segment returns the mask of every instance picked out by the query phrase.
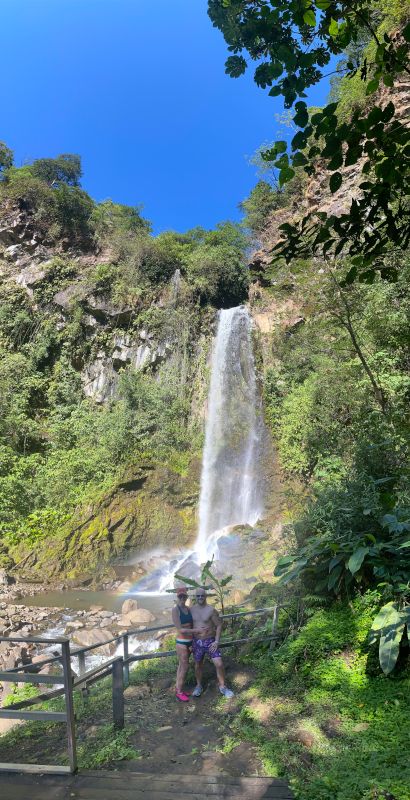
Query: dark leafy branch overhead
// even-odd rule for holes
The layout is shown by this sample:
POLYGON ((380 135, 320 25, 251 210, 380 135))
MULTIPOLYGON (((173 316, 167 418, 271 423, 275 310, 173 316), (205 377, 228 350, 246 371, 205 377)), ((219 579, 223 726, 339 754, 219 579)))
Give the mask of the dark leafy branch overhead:
POLYGON ((319 82, 332 58, 354 48, 365 32, 372 45, 370 58, 363 49, 353 60, 345 61, 342 71, 349 79, 359 74, 367 96, 375 95, 382 86, 392 88, 399 76, 410 72, 409 54, 410 24, 405 19, 400 31, 388 34, 379 23, 383 14, 382 4, 364 0, 337 2, 327 0, 209 0, 209 14, 213 24, 221 30, 232 54, 226 61, 226 73, 237 78, 247 70, 249 60, 257 63, 254 73, 255 82, 262 88, 269 88, 269 96, 283 96, 285 108, 294 108, 293 122, 299 129, 293 138, 289 149, 286 142, 280 140, 262 156, 278 170, 280 187, 292 180, 298 167, 311 176, 318 169, 329 171, 329 188, 333 194, 340 189, 345 179, 344 168, 357 164, 363 176, 359 199, 352 199, 349 210, 340 216, 309 214, 297 224, 281 226, 283 239, 275 249, 275 257, 289 260, 314 253, 332 255, 347 251, 354 261, 348 280, 372 280, 378 268, 386 278, 395 279, 392 270, 382 270, 382 256, 393 246, 405 249, 409 245, 410 231, 408 197, 410 193, 410 130, 398 117, 393 102, 374 104, 370 113, 368 109, 354 111, 349 124, 339 119, 337 102, 329 104, 319 112, 310 114, 305 99, 307 89, 319 82))

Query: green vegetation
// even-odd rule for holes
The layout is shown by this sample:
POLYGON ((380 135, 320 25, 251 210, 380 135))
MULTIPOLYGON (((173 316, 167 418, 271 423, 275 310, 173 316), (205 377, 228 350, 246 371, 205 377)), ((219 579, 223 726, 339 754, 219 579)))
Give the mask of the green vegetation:
POLYGON ((4 249, 3 256, 5 268, 0 283, 0 563, 6 567, 23 558, 31 547, 38 551, 58 534, 66 536, 84 508, 94 507, 120 484, 124 474, 138 474, 140 466, 184 463, 186 467, 201 447, 202 423, 195 405, 206 384, 206 356, 217 308, 241 302, 247 296, 248 276, 245 258, 247 239, 239 226, 225 221, 210 232, 200 227, 181 235, 170 231, 153 238, 150 223, 141 216, 141 208, 120 205, 109 200, 97 204, 80 186, 81 162, 78 156, 69 154, 37 160, 18 168, 12 165, 12 152, 1 144, 0 213, 29 232, 18 245, 30 264, 31 243, 46 250, 30 291, 18 286, 15 279, 20 269, 4 249), (84 397, 83 386, 90 366, 104 358, 110 365, 109 377, 115 389, 102 406, 84 397), (123 349, 133 348, 131 356, 114 361, 118 341, 123 349), (138 347, 150 347, 140 368, 136 369, 138 347), (56 302, 56 296, 67 293, 63 307, 56 302))
POLYGON ((280 629, 284 638, 275 651, 268 651, 262 645, 243 659, 256 669, 255 683, 240 695, 240 711, 226 721, 225 749, 230 750, 245 740, 256 745, 267 774, 288 779, 298 800, 382 800, 393 797, 397 800, 408 800, 410 777, 408 754, 410 743, 407 721, 408 711, 409 672, 401 666, 393 680, 380 676, 373 647, 368 644, 368 631, 380 598, 369 593, 351 603, 318 609, 307 597, 304 607, 305 623, 300 627, 296 605, 281 613, 280 629), (286 637, 289 626, 289 614, 293 631, 293 635, 286 637))
MULTIPOLYGON (((384 256, 393 246, 405 252, 409 242, 409 209, 408 205, 410 165, 410 134, 405 122, 399 118, 393 101, 384 102, 380 96, 381 87, 394 88, 401 75, 410 75, 409 48, 410 35, 409 6, 388 0, 356 0, 349 2, 334 0, 308 0, 304 3, 263 0, 208 0, 208 12, 213 24, 222 31, 231 53, 226 62, 226 72, 235 79, 244 73, 248 65, 243 53, 258 64, 254 73, 255 82, 272 96, 283 96, 286 109, 294 107, 293 123, 297 129, 289 148, 286 140, 278 141, 264 152, 264 158, 279 171, 279 185, 283 186, 295 177, 295 170, 301 168, 310 177, 319 168, 328 171, 330 193, 337 192, 347 178, 344 168, 356 165, 363 178, 360 197, 352 199, 348 211, 338 215, 309 212, 301 219, 283 222, 280 226, 283 238, 276 247, 277 259, 285 257, 288 263, 297 257, 310 257, 313 253, 336 256, 343 251, 353 258, 350 278, 374 279, 377 270, 384 274, 384 256), (305 101, 306 90, 324 77, 326 67, 334 55, 344 56, 336 71, 344 77, 335 96, 337 100, 310 114, 305 101), (377 94, 378 103, 368 108, 363 100, 377 94)), ((266 203, 266 193, 257 199, 262 207, 266 203)))
MULTIPOLYGON (((79 769, 96 769, 109 766, 118 761, 139 758, 140 754, 130 743, 134 728, 128 725, 126 730, 115 730, 112 723, 107 717, 111 713, 112 697, 111 678, 100 681, 85 701, 80 692, 74 692, 74 700, 77 734, 77 752, 79 769)), ((15 728, 1 738, 1 751, 3 760, 12 761, 13 753, 19 752, 21 758, 29 763, 49 763, 68 764, 67 749, 65 732, 60 724, 49 722, 29 722, 23 726, 15 728)), ((28 684, 22 689, 17 689, 7 698, 6 706, 38 695, 38 688, 28 684)), ((46 711, 64 711, 64 701, 60 698, 39 704, 36 708, 46 711)), ((138 670, 131 673, 135 682, 143 682, 144 675, 139 676, 138 670)))
MULTIPOLYGON (((297 800, 360 800, 408 800, 410 775, 408 756, 409 745, 408 714, 409 673, 404 661, 396 668, 393 679, 380 675, 375 648, 368 640, 368 630, 380 599, 377 593, 369 592, 351 602, 324 606, 314 597, 301 599, 270 584, 260 584, 252 594, 257 607, 279 601, 285 605, 279 616, 279 641, 272 651, 263 642, 235 654, 229 678, 238 693, 231 706, 221 699, 209 706, 206 696, 200 700, 203 718, 218 724, 219 746, 227 754, 245 742, 255 746, 267 775, 282 777, 290 781, 297 800), (249 679, 243 683, 244 670, 249 679)), ((152 707, 169 692, 157 688, 160 680, 167 679, 176 670, 176 658, 147 661, 131 672, 131 693, 127 701, 129 710, 135 703, 133 688, 141 687, 142 709, 137 725, 127 722, 125 732, 114 732, 111 723, 111 682, 108 678, 90 689, 90 696, 85 702, 79 693, 75 693, 80 768, 115 767, 118 760, 144 758, 145 754, 135 749, 134 736, 138 729, 153 736, 157 722, 152 723, 152 707), (150 684, 154 693, 150 699, 150 684)), ((65 745, 60 725, 36 722, 15 729, 1 739, 2 760, 11 760, 17 749, 28 761, 65 763, 65 745)), ((255 620, 243 619, 235 635, 255 636, 270 633, 271 619, 255 630, 255 620)), ((169 704, 165 703, 167 725, 173 719, 171 706, 174 702, 171 694, 169 704)), ((61 711, 62 700, 53 700, 43 706, 61 711)), ((23 699, 19 689, 12 700, 23 699)))
POLYGON ((316 263, 306 261, 274 273, 276 286, 265 292, 279 304, 287 297, 289 283, 293 285, 292 297, 300 312, 299 323, 292 329, 275 333, 273 343, 274 356, 267 370, 265 385, 267 416, 276 441, 285 481, 309 498, 302 509, 291 502, 289 512, 293 520, 294 544, 290 554, 281 558, 275 572, 283 583, 302 584, 306 592, 330 597, 349 598, 372 587, 378 589, 385 611, 377 628, 380 635, 380 660, 384 670, 390 672, 407 641, 405 632, 410 598, 410 500, 408 486, 408 460, 409 422, 406 407, 409 388, 407 343, 409 336, 408 280, 409 261, 401 259, 398 282, 389 284, 379 279, 369 286, 342 283, 350 264, 341 261, 331 268, 326 264, 318 274, 316 263))

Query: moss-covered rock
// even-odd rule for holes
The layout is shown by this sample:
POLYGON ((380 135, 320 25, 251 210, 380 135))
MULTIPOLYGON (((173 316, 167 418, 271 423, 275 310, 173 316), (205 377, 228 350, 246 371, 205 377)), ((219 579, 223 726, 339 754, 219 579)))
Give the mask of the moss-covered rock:
POLYGON ((128 472, 114 490, 79 519, 73 519, 67 528, 27 557, 18 575, 28 580, 51 580, 61 578, 84 580, 90 578, 97 580, 114 576, 113 566, 116 561, 122 561, 133 553, 146 551, 160 545, 174 547, 187 545, 194 536, 196 527, 195 512, 199 490, 200 461, 194 459, 183 475, 166 466, 146 465, 128 472))

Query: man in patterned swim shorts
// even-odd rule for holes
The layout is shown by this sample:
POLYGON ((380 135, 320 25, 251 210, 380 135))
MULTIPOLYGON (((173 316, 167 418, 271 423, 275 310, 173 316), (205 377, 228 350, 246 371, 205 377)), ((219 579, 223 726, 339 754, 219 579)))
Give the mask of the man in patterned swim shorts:
POLYGON ((194 626, 196 630, 192 644, 192 650, 195 662, 195 672, 197 684, 192 694, 193 697, 199 697, 203 692, 202 679, 204 658, 206 654, 215 664, 220 693, 228 699, 235 695, 225 684, 225 671, 219 647, 219 643, 222 626, 222 621, 217 610, 211 606, 207 605, 206 591, 199 587, 196 592, 196 604, 192 606, 191 610, 194 626))

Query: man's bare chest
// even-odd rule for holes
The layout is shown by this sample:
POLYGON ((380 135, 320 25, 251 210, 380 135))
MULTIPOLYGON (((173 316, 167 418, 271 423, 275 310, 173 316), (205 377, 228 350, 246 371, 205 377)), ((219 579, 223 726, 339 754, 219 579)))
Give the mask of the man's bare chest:
POLYGON ((200 608, 194 605, 192 612, 193 618, 195 622, 200 622, 204 623, 209 622, 212 616, 213 612, 213 607, 200 608))

